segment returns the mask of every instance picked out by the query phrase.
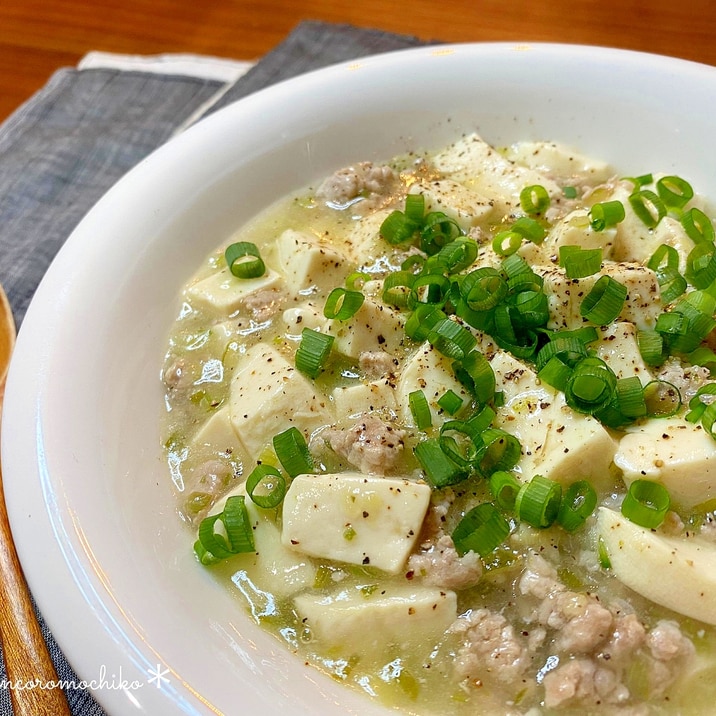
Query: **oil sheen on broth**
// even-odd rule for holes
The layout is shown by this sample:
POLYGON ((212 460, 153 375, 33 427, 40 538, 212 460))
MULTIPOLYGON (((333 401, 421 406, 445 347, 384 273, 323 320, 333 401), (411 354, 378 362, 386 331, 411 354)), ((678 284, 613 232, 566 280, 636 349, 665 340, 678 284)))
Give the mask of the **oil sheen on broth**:
POLYGON ((712 516, 716 485, 716 443, 711 433, 713 294, 713 229, 704 203, 681 178, 646 175, 625 180, 604 164, 552 142, 524 142, 499 151, 472 133, 437 151, 353 165, 264 212, 226 243, 252 243, 266 266, 259 276, 243 278, 231 274, 222 247, 209 257, 184 289, 162 372, 166 405, 163 440, 180 513, 194 534, 201 561, 232 589, 254 618, 314 666, 390 705, 415 713, 702 713, 714 696, 716 669, 716 532, 712 516), (239 547, 224 522, 247 521, 252 544, 239 547), (250 497, 245 481, 259 465, 268 473, 250 497), (277 434, 293 441, 293 459, 274 445, 277 434), (317 336, 323 358, 308 349, 317 336))

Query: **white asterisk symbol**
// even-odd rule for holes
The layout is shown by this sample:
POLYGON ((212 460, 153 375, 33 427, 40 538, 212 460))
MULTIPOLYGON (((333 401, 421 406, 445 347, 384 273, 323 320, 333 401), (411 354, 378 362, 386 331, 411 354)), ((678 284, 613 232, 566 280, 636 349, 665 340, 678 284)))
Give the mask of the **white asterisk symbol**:
POLYGON ((162 668, 161 664, 157 664, 155 669, 149 669, 148 672, 149 676, 148 683, 155 683, 157 689, 161 689, 164 682, 169 683, 169 680, 165 674, 171 673, 169 669, 162 668))

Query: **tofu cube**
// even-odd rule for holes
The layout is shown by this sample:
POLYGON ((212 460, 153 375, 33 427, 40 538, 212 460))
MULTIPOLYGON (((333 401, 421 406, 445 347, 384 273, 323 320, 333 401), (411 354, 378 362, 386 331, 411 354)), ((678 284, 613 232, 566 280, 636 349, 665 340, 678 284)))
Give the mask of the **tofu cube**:
POLYGON ((229 403, 233 429, 239 437, 247 453, 254 458, 270 443, 274 435, 294 426, 307 436, 320 427, 334 421, 328 398, 316 391, 311 381, 306 378, 273 347, 260 344, 248 349, 231 384, 229 403))
POLYGON ((355 472, 332 474, 310 474, 297 476, 292 482, 284 498, 282 538, 284 545, 308 555, 359 565, 369 565, 392 574, 398 573, 405 565, 407 558, 415 543, 429 504, 431 489, 426 483, 394 478, 370 476, 355 472))
POLYGON ((411 187, 410 193, 422 194, 425 199, 425 212, 438 211, 442 212, 455 221, 467 233, 471 228, 487 221, 494 210, 494 204, 484 197, 460 183, 450 179, 441 179, 428 182, 422 182, 411 187))
POLYGON ((345 257, 334 248, 330 241, 323 242, 309 234, 289 229, 281 234, 277 241, 277 251, 280 268, 292 292, 297 293, 315 286, 320 292, 326 292, 341 284, 348 272, 345 262, 345 257))
POLYGON ((399 587, 391 586, 371 591, 371 584, 362 589, 343 590, 333 595, 303 594, 293 599, 296 611, 310 629, 318 643, 325 648, 340 648, 343 654, 375 657, 393 649, 413 651, 417 649, 428 654, 457 616, 457 600, 454 592, 435 588, 412 586, 399 587))
POLYGON ((348 386, 340 386, 334 389, 331 395, 335 409, 336 415, 341 416, 353 417, 363 414, 384 413, 395 413, 397 405, 394 385, 387 379, 378 379, 371 382, 348 386))
POLYGON ((614 372, 618 378, 625 378, 637 376, 644 385, 652 379, 649 369, 645 363, 640 352, 637 339, 637 330, 632 323, 616 322, 599 330, 600 336, 598 341, 590 345, 590 348, 594 348, 598 357, 602 359, 614 372))

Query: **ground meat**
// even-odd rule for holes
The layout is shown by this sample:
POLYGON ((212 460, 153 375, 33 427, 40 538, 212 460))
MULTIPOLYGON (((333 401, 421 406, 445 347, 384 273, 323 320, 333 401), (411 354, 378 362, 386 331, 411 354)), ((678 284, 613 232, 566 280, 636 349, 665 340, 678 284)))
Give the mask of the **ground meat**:
POLYGON ((200 464, 191 471, 192 483, 208 494, 215 497, 225 489, 233 473, 233 468, 226 463, 215 459, 210 459, 200 464))
POLYGON ((369 416, 347 429, 329 429, 323 435, 333 450, 362 472, 369 474, 386 475, 395 467, 401 457, 404 447, 405 431, 397 428, 373 416, 369 416))
POLYGON ((610 611, 599 604, 593 595, 568 591, 551 593, 538 608, 537 617, 540 624, 558 630, 555 645, 558 650, 576 654, 585 654, 590 652, 606 640, 612 632, 613 617, 610 611))
POLYGON ((433 547, 441 537, 445 534, 444 527, 446 520, 446 516, 456 497, 454 491, 449 487, 437 492, 432 492, 431 503, 422 526, 419 541, 421 549, 426 551, 433 547))
POLYGON ((168 361, 162 372, 162 381, 169 390, 177 390, 189 387, 193 383, 194 379, 187 367, 186 361, 182 358, 173 358, 168 361))
POLYGON ((687 367, 683 367, 680 361, 676 358, 669 358, 663 365, 656 378, 672 384, 678 389, 681 395, 682 402, 686 405, 694 396, 700 387, 707 383, 713 382, 709 380, 710 372, 708 368, 696 365, 687 367))
MULTIPOLYGON (((375 165, 371 162, 362 162, 339 170, 325 180, 319 187, 316 193, 317 198, 337 208, 343 208, 360 199, 367 200, 371 198, 390 195, 393 191, 398 178, 393 169, 385 165, 375 165)), ((371 202, 371 208, 375 208, 375 202, 371 202)))
POLYGON ((248 295, 244 301, 244 305, 251 313, 253 319, 260 323, 267 321, 280 311, 284 300, 286 296, 284 292, 275 288, 269 288, 257 291, 248 295))
POLYGON ((530 658, 526 645, 517 635, 513 627, 504 616, 485 609, 480 609, 471 612, 455 621, 448 631, 464 636, 464 643, 458 650, 455 661, 455 670, 459 679, 477 683, 488 677, 504 683, 514 682, 520 678, 529 664, 530 658))
POLYGON ((690 639, 683 635, 677 623, 669 620, 660 620, 651 630, 646 638, 646 643, 652 656, 656 659, 664 662, 681 659, 689 659, 694 653, 694 646, 690 639))
POLYGON ((408 564, 408 571, 416 576, 421 576, 424 583, 428 585, 458 590, 468 588, 477 584, 482 575, 482 562, 478 554, 471 551, 460 557, 454 545, 452 538, 448 535, 443 535, 428 551, 411 555, 408 564))
POLYGON ((384 351, 364 351, 359 356, 358 362, 361 369, 369 378, 375 378, 386 377, 393 374, 400 363, 394 356, 384 351))
POLYGON ((635 614, 621 615, 615 619, 613 632, 609 640, 600 653, 600 657, 612 665, 624 665, 645 642, 646 630, 635 614))
POLYGON ((580 658, 567 661, 545 675, 543 682, 545 693, 544 705, 548 708, 553 708, 570 705, 580 702, 596 702, 614 704, 624 703, 629 697, 629 691, 621 682, 616 673, 609 669, 598 666, 590 659, 580 658))
POLYGON ((564 591, 565 587, 558 579, 556 570, 541 556, 534 554, 529 556, 526 563, 526 567, 519 581, 519 590, 524 595, 531 595, 543 600, 553 593, 564 591))

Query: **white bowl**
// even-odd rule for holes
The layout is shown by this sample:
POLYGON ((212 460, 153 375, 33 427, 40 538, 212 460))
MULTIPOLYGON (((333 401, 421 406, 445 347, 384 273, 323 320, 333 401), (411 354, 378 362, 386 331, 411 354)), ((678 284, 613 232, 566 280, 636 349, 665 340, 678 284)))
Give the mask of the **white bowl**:
POLYGON ((205 256, 245 220, 277 198, 357 159, 388 158, 410 147, 441 146, 464 131, 476 130, 498 146, 520 139, 556 139, 635 174, 656 170, 684 174, 703 195, 716 197, 716 178, 711 159, 716 153, 716 69, 657 56, 585 47, 544 45, 478 44, 415 49, 342 64, 277 85, 232 105, 168 143, 121 180, 86 217, 61 250, 37 292, 21 330, 7 388, 2 443, 3 471, 14 533, 30 586, 52 631, 80 677, 97 685, 96 697, 111 714, 200 714, 217 713, 308 714, 385 713, 383 708, 314 671, 250 621, 234 598, 193 560, 190 538, 176 515, 157 433, 162 401, 159 374, 167 333, 178 308, 178 291, 205 256), (159 683, 151 678, 157 669, 167 669, 159 683))

